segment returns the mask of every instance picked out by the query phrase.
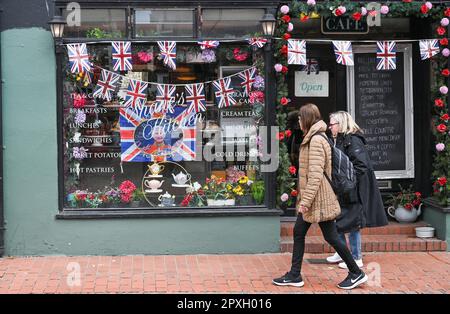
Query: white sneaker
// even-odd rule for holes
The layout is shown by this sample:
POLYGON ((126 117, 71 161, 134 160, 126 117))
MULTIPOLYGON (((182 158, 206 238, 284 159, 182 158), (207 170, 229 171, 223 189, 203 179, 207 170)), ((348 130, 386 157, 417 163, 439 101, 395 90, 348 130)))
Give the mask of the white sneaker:
POLYGON ((327 262, 332 263, 337 263, 342 262, 342 260, 338 253, 333 254, 335 255, 326 258, 327 262))
MULTIPOLYGON (((358 259, 360 260, 355 260, 356 263, 358 267, 361 267, 359 268, 363 267, 363 263, 362 259, 358 259)), ((345 262, 340 262, 342 263, 339 263, 338 267, 343 269, 347 269, 347 266, 345 262)))

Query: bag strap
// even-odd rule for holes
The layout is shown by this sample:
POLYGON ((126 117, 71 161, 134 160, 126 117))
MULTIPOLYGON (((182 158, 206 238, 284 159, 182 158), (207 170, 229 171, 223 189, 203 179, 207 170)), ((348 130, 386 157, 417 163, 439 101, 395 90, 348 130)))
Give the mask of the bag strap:
MULTIPOLYGON (((314 137, 316 135, 322 136, 329 144, 332 151, 333 148, 328 138, 329 137, 327 137, 322 133, 316 134, 318 133, 314 134, 311 138, 310 142, 308 144, 308 149, 309 147, 313 136, 314 137)), ((324 172, 323 172, 325 176, 331 187, 333 187, 331 180, 327 174, 325 169, 324 168, 324 172)))

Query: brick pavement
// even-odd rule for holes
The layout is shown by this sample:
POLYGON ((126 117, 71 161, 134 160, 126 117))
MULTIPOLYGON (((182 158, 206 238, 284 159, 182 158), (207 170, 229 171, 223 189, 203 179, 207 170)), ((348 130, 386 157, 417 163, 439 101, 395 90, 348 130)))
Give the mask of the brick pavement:
POLYGON ((327 255, 305 254, 307 261, 302 268, 305 286, 301 288, 289 287, 280 287, 272 285, 271 280, 287 271, 290 265, 291 253, 271 254, 217 255, 115 256, 82 256, 68 257, 64 256, 13 258, 0 258, 0 293, 364 293, 429 293, 446 294, 450 292, 450 252, 404 252, 398 253, 368 253, 364 255, 365 270, 369 275, 370 284, 348 292, 336 288, 336 284, 348 274, 336 265, 320 264, 327 255))

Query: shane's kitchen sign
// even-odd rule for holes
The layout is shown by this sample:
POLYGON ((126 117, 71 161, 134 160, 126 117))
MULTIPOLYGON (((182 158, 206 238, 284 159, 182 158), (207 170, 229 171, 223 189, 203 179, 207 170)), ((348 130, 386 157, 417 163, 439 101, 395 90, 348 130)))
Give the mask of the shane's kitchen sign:
POLYGON ((313 73, 308 74, 307 72, 303 71, 295 71, 295 97, 328 97, 329 95, 328 89, 329 83, 329 71, 321 71, 317 74, 313 73))

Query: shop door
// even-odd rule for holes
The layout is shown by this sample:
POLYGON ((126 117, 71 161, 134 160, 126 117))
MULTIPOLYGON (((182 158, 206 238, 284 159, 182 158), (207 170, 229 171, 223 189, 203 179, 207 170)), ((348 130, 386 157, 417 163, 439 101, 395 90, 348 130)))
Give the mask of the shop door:
MULTIPOLYGON (((288 118, 287 129, 292 130, 292 135, 287 144, 291 164, 298 168, 298 154, 303 135, 299 128, 298 121, 298 109, 303 105, 307 103, 312 103, 318 105, 323 119, 327 124, 329 120, 329 114, 338 110, 347 110, 346 89, 346 67, 336 63, 335 55, 331 43, 317 44, 307 42, 307 54, 308 66, 293 65, 289 66, 288 79, 288 90, 291 101, 288 107, 288 118)), ((295 215, 295 208, 287 208, 285 215, 290 216, 295 215)), ((297 177, 292 179, 297 181, 297 177)))

